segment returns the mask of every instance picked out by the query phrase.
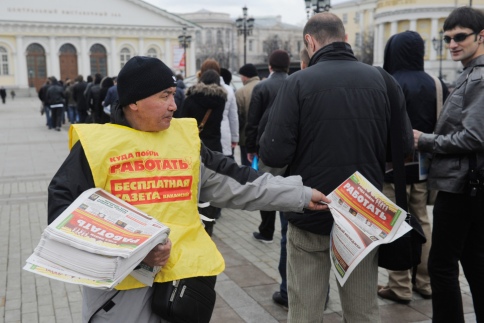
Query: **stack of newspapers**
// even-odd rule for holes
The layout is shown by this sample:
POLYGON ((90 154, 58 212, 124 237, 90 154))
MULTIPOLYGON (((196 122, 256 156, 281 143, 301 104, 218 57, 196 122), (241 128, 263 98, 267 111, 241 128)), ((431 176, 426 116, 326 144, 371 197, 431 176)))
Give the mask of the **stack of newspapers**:
POLYGON ((28 271, 62 281, 98 288, 112 288, 130 274, 145 284, 150 285, 155 274, 160 268, 147 268, 151 276, 151 282, 146 279, 147 266, 142 266, 142 272, 133 271, 156 245, 165 243, 170 230, 162 223, 102 189, 95 188, 86 191, 69 206, 63 213, 44 230, 39 243, 34 252, 28 259, 24 269, 28 271))

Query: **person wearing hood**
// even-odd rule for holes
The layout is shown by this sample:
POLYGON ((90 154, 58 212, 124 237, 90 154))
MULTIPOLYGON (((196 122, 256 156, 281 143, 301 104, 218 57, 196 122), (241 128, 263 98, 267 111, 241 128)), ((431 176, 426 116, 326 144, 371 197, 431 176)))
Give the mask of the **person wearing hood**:
MULTIPOLYGON (((238 166, 234 160, 207 148, 200 140, 196 120, 189 118, 173 118, 173 112, 177 109, 174 99, 176 88, 175 78, 170 68, 157 58, 135 56, 124 65, 118 76, 119 103, 113 111, 113 124, 75 124, 71 126, 69 143, 71 151, 48 186, 48 222, 52 223, 79 195, 89 188, 98 187, 114 194, 170 227, 170 243, 154 247, 143 261, 148 267, 163 266, 155 278, 155 282, 170 282, 185 278, 201 276, 215 276, 223 272, 225 265, 221 254, 202 226, 197 208, 198 199, 209 201, 215 206, 251 210, 263 209, 302 212, 304 208, 315 210, 328 210, 327 205, 318 204, 320 201, 331 202, 324 194, 303 185, 300 177, 295 176, 284 178, 257 172, 249 167, 238 166)), ((138 322, 142 323, 167 322, 167 318, 161 319, 151 309, 153 288, 145 285, 129 275, 112 290, 106 290, 83 287, 82 322, 138 322)), ((197 311, 194 307, 186 311, 197 311)))
MULTIPOLYGON (((406 31, 392 36, 388 41, 385 48, 383 68, 394 77, 401 87, 405 97, 407 113, 413 128, 431 134, 434 130, 437 118, 437 97, 436 84, 440 83, 442 88, 440 95, 443 103, 448 95, 447 87, 441 80, 435 79, 424 71, 424 64, 425 46, 424 41, 418 33, 413 31, 406 31)), ((406 304, 412 300, 412 289, 426 299, 432 298, 432 293, 427 265, 431 242, 431 226, 427 210, 427 200, 428 192, 426 179, 419 180, 419 171, 418 154, 409 157, 414 161, 405 167, 409 212, 414 215, 421 225, 428 241, 422 246, 421 264, 417 266, 415 281, 412 285, 412 270, 400 271, 389 271, 388 286, 379 286, 378 295, 383 298, 406 304)), ((384 195, 394 199, 395 194, 392 186, 393 180, 393 173, 387 173, 385 178, 384 195)))

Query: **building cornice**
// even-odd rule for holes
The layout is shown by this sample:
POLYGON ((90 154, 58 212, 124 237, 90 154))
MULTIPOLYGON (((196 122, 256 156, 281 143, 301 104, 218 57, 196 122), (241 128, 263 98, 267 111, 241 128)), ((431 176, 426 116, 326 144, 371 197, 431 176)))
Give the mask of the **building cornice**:
POLYGON ((393 10, 385 10, 384 12, 380 12, 376 11, 375 14, 374 19, 377 20, 398 16, 406 16, 411 15, 415 16, 416 14, 420 15, 424 14, 424 15, 428 16, 427 13, 444 13, 445 18, 455 7, 449 6, 444 7, 437 7, 415 8, 409 8, 393 10))

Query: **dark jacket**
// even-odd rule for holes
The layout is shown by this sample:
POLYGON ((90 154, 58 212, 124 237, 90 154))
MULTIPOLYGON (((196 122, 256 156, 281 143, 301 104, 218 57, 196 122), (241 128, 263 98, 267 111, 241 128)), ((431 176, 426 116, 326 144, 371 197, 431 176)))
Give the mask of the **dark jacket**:
POLYGON ((200 133, 200 138, 205 145, 210 149, 214 151, 222 152, 221 137, 221 125, 225 104, 227 100, 227 94, 224 88, 216 84, 205 85, 204 83, 198 83, 188 89, 186 95, 182 108, 182 117, 195 118, 199 126, 208 109, 213 109, 203 129, 200 133))
MULTIPOLYGON (((408 31, 394 35, 389 39, 385 48, 383 68, 396 79, 401 87, 405 97, 406 103, 406 109, 413 128, 426 133, 431 133, 434 131, 436 122, 436 106, 437 102, 435 82, 433 78, 424 71, 424 41, 418 33, 411 31, 408 31)), ((419 182, 419 171, 418 164, 413 164, 406 167, 406 175, 408 184, 419 182)), ((443 103, 447 97, 449 92, 445 84, 441 81, 443 92, 443 103)), ((385 181, 393 182, 393 173, 389 173, 385 178, 385 181)))
POLYGON ((50 83, 46 83, 39 89, 38 96, 38 97, 45 106, 46 104, 46 94, 48 89, 50 85, 50 83))
POLYGON ((186 86, 182 80, 177 80, 177 83, 175 95, 175 102, 177 106, 177 110, 174 114, 174 117, 179 117, 183 114, 182 112, 182 108, 185 98, 185 90, 186 86))
POLYGON ((66 99, 65 94, 64 87, 61 85, 56 81, 52 82, 51 80, 52 84, 48 87, 45 98, 45 103, 50 106, 52 105, 61 104, 66 104, 66 99))
MULTIPOLYGON (((283 84, 273 104, 265 131, 261 138, 259 156, 266 165, 279 168, 288 165, 289 175, 301 175, 305 185, 315 188, 326 194, 331 192, 357 170, 379 189, 382 188, 385 164, 391 112, 386 93, 386 84, 380 72, 374 67, 358 62, 348 44, 338 42, 326 46, 315 53, 310 60, 309 67, 290 75, 283 84)), ((301 217, 293 213, 284 213, 290 222, 300 228, 317 234, 328 235, 332 229, 333 219, 330 212, 304 212, 311 216, 301 217)), ((401 105, 398 109, 407 123, 405 138, 405 151, 412 151, 413 138, 412 129, 406 116, 403 95, 398 87, 401 105)))
POLYGON ((269 78, 262 81, 255 85, 253 89, 248 112, 247 123, 245 130, 246 139, 245 144, 248 153, 257 153, 258 149, 260 136, 263 132, 264 128, 259 129, 259 125, 265 113, 269 113, 269 110, 282 84, 287 77, 287 73, 281 72, 274 72, 269 78))
POLYGON ((83 81, 76 83, 73 88, 73 98, 77 105, 77 109, 80 111, 86 111, 88 110, 87 103, 86 99, 84 95, 84 91, 85 91, 87 86, 87 82, 83 81))

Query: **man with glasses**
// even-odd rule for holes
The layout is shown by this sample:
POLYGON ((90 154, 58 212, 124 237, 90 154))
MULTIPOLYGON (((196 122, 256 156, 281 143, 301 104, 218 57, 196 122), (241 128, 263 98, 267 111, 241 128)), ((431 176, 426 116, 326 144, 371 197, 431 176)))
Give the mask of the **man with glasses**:
POLYGON ((446 101, 435 129, 434 133, 423 133, 414 129, 414 145, 417 150, 433 153, 428 180, 429 189, 439 190, 434 209, 432 244, 428 263, 433 295, 433 322, 464 322, 463 307, 459 281, 459 261, 460 261, 471 290, 477 323, 484 321, 484 237, 482 233, 484 228, 484 61, 484 13, 470 7, 460 7, 451 12, 443 26, 445 42, 454 61, 461 61, 464 66, 464 70, 457 80, 455 89, 446 101))

